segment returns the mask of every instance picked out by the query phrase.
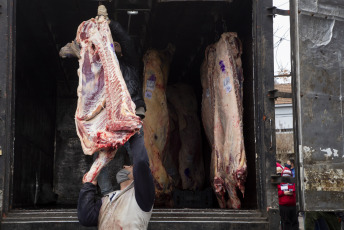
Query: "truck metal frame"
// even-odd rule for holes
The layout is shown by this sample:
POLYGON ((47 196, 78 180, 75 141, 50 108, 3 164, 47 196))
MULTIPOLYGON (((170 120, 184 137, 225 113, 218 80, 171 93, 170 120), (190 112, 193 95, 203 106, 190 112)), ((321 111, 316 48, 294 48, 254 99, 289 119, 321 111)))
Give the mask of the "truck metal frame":
MULTIPOLYGON (((271 183, 271 175, 275 174, 275 165, 274 100, 268 97, 268 93, 274 89, 273 68, 273 29, 272 16, 269 10, 272 6, 272 1, 253 0, 252 8, 253 16, 252 35, 253 75, 252 89, 254 100, 254 129, 256 164, 257 210, 170 210, 155 210, 149 228, 150 229, 220 229, 224 228, 233 229, 277 229, 279 222, 277 191, 276 186, 271 183)), ((84 229, 78 223, 76 216, 76 210, 65 209, 59 210, 30 210, 20 211, 12 209, 12 186, 14 155, 13 145, 14 141, 15 111, 15 72, 16 49, 15 45, 16 33, 16 0, 0 0, 0 53, 2 58, 0 64, 0 185, 1 229, 23 229, 24 224, 26 229, 84 229)))
POLYGON ((343 172, 344 168, 343 129, 343 114, 342 89, 343 79, 342 75, 343 67, 343 61, 342 54, 344 50, 343 42, 344 14, 344 3, 334 0, 322 0, 315 2, 307 0, 301 0, 297 2, 291 1, 291 29, 292 51, 293 95, 295 148, 297 157, 298 195, 300 210, 309 211, 344 211, 344 181, 343 172))

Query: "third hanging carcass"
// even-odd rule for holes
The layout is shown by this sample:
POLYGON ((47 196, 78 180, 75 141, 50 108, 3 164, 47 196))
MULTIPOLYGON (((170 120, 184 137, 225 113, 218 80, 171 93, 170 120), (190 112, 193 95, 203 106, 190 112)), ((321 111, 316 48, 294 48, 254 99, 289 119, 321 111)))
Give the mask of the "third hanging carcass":
POLYGON ((237 193, 237 187, 244 196, 247 171, 243 132, 243 106, 242 102, 243 94, 243 75, 241 59, 242 47, 241 42, 235 33, 224 33, 218 42, 207 47, 205 54, 205 59, 201 68, 201 78, 203 91, 202 102, 202 118, 205 131, 208 139, 212 147, 210 173, 211 183, 216 195, 220 208, 232 208, 237 209, 241 207, 241 203, 237 193))
MULTIPOLYGON (((195 93, 192 87, 186 84, 178 83, 168 87, 167 92, 167 100, 172 104, 176 111, 178 118, 178 127, 181 144, 178 155, 179 163, 179 173, 182 183, 181 188, 185 190, 193 190, 193 191, 202 189, 204 184, 204 166, 201 139, 201 130, 200 123, 197 112, 197 101, 195 93)), ((170 140, 171 145, 173 146, 176 144, 170 140)))

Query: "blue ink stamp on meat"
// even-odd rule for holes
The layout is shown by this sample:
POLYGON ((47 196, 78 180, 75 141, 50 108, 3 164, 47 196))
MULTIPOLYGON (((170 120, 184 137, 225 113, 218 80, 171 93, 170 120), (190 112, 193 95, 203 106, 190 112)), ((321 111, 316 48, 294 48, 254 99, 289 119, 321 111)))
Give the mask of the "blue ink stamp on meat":
POLYGON ((115 49, 113 43, 110 44, 110 45, 113 52, 114 53, 115 53, 115 49))
POLYGON ((154 91, 156 82, 156 77, 153 73, 147 80, 146 84, 146 88, 149 90, 150 90, 154 91))
POLYGON ((226 92, 227 93, 231 92, 232 88, 231 84, 230 83, 230 77, 226 77, 223 81, 223 86, 226 92))
POLYGON ((145 97, 149 99, 153 98, 152 97, 152 92, 148 90, 146 90, 145 93, 145 97))
POLYGON ((226 68, 223 61, 221 60, 219 63, 221 70, 223 73, 225 72, 226 68))
POLYGON ((208 87, 206 90, 206 96, 207 98, 210 97, 210 91, 208 87))

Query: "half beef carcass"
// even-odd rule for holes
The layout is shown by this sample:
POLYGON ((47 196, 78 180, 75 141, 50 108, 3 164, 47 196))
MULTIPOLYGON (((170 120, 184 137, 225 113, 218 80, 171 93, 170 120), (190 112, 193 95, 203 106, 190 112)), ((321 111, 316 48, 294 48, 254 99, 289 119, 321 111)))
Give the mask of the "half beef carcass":
POLYGON ((144 99, 147 110, 145 116, 143 127, 144 127, 144 140, 150 162, 150 166, 155 184, 156 197, 155 204, 158 205, 168 205, 171 198, 172 183, 172 179, 167 173, 163 165, 162 161, 168 145, 169 131, 169 118, 168 107, 165 93, 167 84, 170 63, 174 52, 174 48, 170 44, 165 50, 161 51, 153 49, 147 51, 143 58, 144 66, 144 78, 143 85, 144 99))
POLYGON ((162 158, 162 163, 166 170, 168 175, 172 177, 172 183, 174 188, 182 188, 182 184, 181 177, 179 173, 179 152, 181 148, 182 143, 181 142, 179 128, 178 116, 176 110, 176 108, 168 101, 167 100, 168 105, 169 121, 169 129, 168 142, 162 158))
POLYGON ((203 159, 200 122, 197 113, 197 99, 192 87, 186 84, 174 84, 176 85, 169 86, 167 90, 167 99, 174 107, 178 116, 179 133, 181 142, 181 147, 179 153, 179 172, 182 182, 182 189, 191 190, 199 190, 203 188, 205 174, 204 169, 204 163, 203 159))
POLYGON ((202 103, 202 118, 205 131, 209 141, 212 146, 211 165, 211 182, 221 208, 232 208, 237 209, 242 206, 237 194, 237 188, 244 194, 247 171, 246 158, 243 133, 243 124, 242 120, 243 112, 242 98, 243 90, 242 86, 243 82, 243 76, 241 59, 242 49, 241 43, 236 33, 224 33, 216 44, 208 46, 205 53, 205 59, 201 68, 201 78, 203 90, 202 103), (229 200, 226 200, 226 191, 228 194, 229 200))
POLYGON ((117 148, 122 145, 141 128, 142 123, 139 117, 135 115, 135 105, 132 101, 121 72, 114 48, 110 30, 106 19, 102 16, 93 18, 80 24, 77 31, 76 41, 81 46, 78 72, 79 78, 79 85, 77 90, 78 100, 75 118, 77 133, 80 139, 83 151, 87 155, 91 155, 99 150, 99 154, 88 173, 84 177, 84 181, 89 182, 93 181, 99 173, 102 168, 114 157, 117 148))

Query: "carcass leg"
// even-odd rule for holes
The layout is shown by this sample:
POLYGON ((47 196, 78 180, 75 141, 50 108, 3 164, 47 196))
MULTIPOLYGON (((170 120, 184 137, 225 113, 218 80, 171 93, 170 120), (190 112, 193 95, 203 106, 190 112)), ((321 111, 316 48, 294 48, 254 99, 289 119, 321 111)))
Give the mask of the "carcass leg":
POLYGON ((237 186, 240 190, 243 196, 244 196, 245 189, 245 185, 247 174, 246 156, 245 153, 243 146, 243 144, 242 143, 242 147, 240 159, 240 163, 238 169, 236 170, 236 174, 237 186))
POLYGON ((226 183, 226 189, 228 193, 229 199, 227 202, 227 207, 230 208, 236 209, 240 209, 241 205, 241 202, 237 195, 236 191, 236 187, 235 184, 227 182, 226 183))
POLYGON ((116 150, 110 149, 112 150, 109 149, 105 150, 100 150, 98 156, 94 162, 93 163, 89 171, 84 175, 83 180, 84 183, 88 182, 92 182, 98 175, 103 167, 111 161, 114 157, 117 151, 117 148, 116 150))
POLYGON ((226 208, 225 194, 225 191, 224 180, 220 177, 215 176, 214 179, 213 183, 213 187, 215 191, 216 196, 219 204, 220 208, 226 208))

